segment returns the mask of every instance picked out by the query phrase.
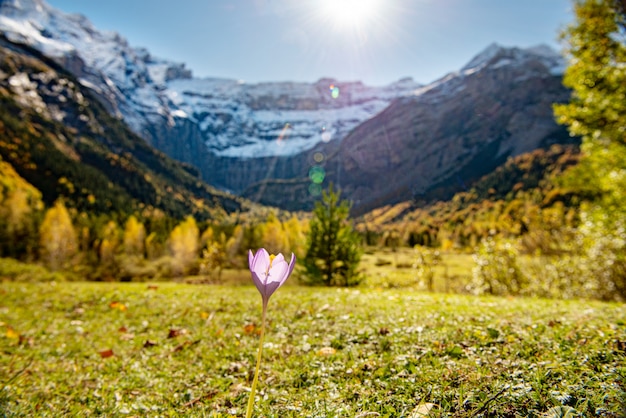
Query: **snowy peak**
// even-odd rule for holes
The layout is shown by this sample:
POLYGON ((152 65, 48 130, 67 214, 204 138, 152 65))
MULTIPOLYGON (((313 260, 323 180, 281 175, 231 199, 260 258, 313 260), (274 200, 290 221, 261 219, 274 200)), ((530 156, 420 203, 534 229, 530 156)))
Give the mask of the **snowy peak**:
MULTIPOLYGON (((356 126, 381 111, 396 98, 409 95, 421 86, 409 78, 385 87, 369 87, 359 82, 342 82, 329 78, 313 83, 280 82, 251 84, 230 80, 194 77, 184 65, 153 57, 147 49, 131 47, 123 37, 114 32, 99 31, 83 16, 66 14, 46 5, 42 0, 6 0, 0 8, 0 28, 10 40, 28 44, 59 61, 77 76, 83 84, 98 92, 108 104, 111 111, 124 119, 133 130, 164 151, 185 149, 188 145, 170 143, 188 141, 189 136, 204 143, 208 151, 216 155, 243 158, 296 154, 311 148, 320 142, 340 139, 356 126)), ((186 156, 174 155, 178 159, 186 160, 186 156)))
MULTIPOLYGON (((67 14, 51 7, 41 0, 4 0, 0 5, 0 29, 10 40, 27 44, 41 51, 48 56, 54 58, 63 58, 74 51, 91 68, 102 70, 117 83, 127 83, 129 78, 141 79, 147 77, 147 66, 151 65, 171 67, 179 70, 185 65, 153 58, 146 49, 130 47, 127 40, 114 31, 99 31, 85 16, 78 14, 67 14)), ((191 73, 182 71, 183 77, 189 77, 191 73)), ((178 71, 173 71, 168 77, 173 77, 178 71)), ((155 81, 164 81, 157 77, 155 81)))
POLYGON ((548 68, 550 72, 556 75, 562 74, 564 70, 565 62, 562 56, 552 48, 546 45, 539 45, 532 47, 523 49, 514 47, 510 48, 502 46, 496 43, 492 43, 468 62, 459 72, 466 74, 480 70, 487 67, 495 68, 512 65, 524 65, 530 60, 536 60, 540 62, 548 68))
POLYGON ((496 43, 493 43, 488 46, 482 51, 470 60, 461 70, 462 72, 478 68, 483 67, 489 63, 494 57, 504 50, 504 48, 496 43))
POLYGON ((413 99, 431 101, 435 103, 440 101, 453 94, 457 93, 465 88, 467 78, 490 71, 508 70, 519 73, 516 79, 519 83, 535 75, 546 76, 562 76, 566 66, 565 59, 554 50, 545 44, 529 48, 504 47, 496 43, 492 43, 473 58, 463 67, 458 71, 452 72, 437 80, 425 86, 414 91, 413 99))

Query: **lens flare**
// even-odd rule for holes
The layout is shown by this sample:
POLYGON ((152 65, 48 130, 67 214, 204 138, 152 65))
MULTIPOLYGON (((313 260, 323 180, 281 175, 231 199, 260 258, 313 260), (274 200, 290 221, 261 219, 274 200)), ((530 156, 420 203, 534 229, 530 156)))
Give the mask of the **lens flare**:
POLYGON ((313 160, 317 163, 321 163, 324 159, 325 158, 323 153, 320 152, 316 152, 313 156, 313 160))
POLYGON ((313 184, 319 184, 323 183, 324 180, 326 175, 325 170, 322 166, 317 165, 312 167, 311 167, 309 171, 309 177, 313 184))
POLYGON ((289 129, 291 128, 289 123, 285 123, 285 124, 280 133, 277 139, 277 142, 279 145, 282 144, 283 140, 284 140, 288 137, 289 133, 289 129))
POLYGON ((331 96, 333 99, 337 99, 339 96, 339 89, 338 87, 331 84, 329 88, 331 96))
POLYGON ((322 192, 322 188, 320 184, 311 183, 309 187, 309 193, 313 196, 320 196, 322 192))

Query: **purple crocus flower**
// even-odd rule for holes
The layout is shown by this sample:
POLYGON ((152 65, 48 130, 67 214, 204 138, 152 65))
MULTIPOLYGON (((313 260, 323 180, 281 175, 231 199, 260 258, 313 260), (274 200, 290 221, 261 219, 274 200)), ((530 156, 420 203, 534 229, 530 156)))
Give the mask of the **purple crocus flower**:
POLYGON ((296 260, 296 256, 292 253, 289 265, 282 254, 274 255, 270 255, 263 247, 254 254, 249 249, 249 266, 253 280, 263 299, 263 307, 266 307, 270 297, 287 279, 293 271, 296 260))
POLYGON ((256 367, 247 408, 246 418, 251 418, 253 410, 255 393, 258 381, 260 365, 262 354, 265 329, 267 305, 270 297, 287 279, 294 269, 296 258, 294 254, 291 255, 291 260, 288 264, 281 252, 277 255, 270 255, 263 247, 254 254, 249 250, 249 266, 253 280, 262 297, 262 322, 256 367))

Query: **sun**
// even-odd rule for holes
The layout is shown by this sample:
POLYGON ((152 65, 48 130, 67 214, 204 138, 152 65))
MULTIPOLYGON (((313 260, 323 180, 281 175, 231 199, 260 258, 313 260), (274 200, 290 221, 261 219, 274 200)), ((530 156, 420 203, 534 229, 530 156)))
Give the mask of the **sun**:
POLYGON ((376 19, 381 10, 384 0, 319 0, 319 12, 326 21, 332 25, 334 29, 347 30, 364 30, 376 19))

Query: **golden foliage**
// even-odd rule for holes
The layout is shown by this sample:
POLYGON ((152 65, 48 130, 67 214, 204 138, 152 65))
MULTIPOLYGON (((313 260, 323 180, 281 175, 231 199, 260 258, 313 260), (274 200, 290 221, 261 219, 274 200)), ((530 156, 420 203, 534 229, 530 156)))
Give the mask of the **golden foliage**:
POLYGON ((40 249, 42 258, 52 270, 57 270, 62 267, 76 254, 78 247, 77 237, 68 211, 62 200, 57 200, 52 208, 47 210, 40 228, 40 249))

